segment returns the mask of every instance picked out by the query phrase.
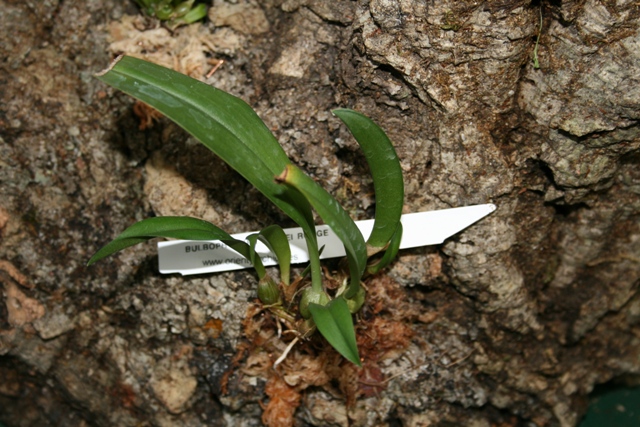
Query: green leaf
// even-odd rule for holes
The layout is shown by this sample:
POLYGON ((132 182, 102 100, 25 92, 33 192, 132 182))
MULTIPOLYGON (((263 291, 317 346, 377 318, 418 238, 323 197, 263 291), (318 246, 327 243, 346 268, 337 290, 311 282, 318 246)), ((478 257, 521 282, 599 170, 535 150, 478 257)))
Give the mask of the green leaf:
POLYGON ((361 366, 352 317, 346 302, 341 296, 329 302, 326 306, 310 303, 309 307, 312 317, 319 331, 338 352, 347 359, 358 366, 361 366))
POLYGON ((205 4, 199 2, 196 6, 181 17, 176 20, 181 23, 190 24, 199 20, 207 16, 207 8, 205 4))
POLYGON ((367 273, 371 275, 375 274, 390 264, 396 257, 399 250, 403 232, 402 223, 400 222, 396 231, 392 237, 390 242, 388 246, 380 259, 373 263, 370 263, 367 267, 367 273))
POLYGON ((276 225, 271 225, 260 231, 258 237, 277 258, 280 270, 281 281, 286 285, 289 285, 290 281, 291 248, 286 234, 280 226, 276 225))
POLYGON ((112 241, 92 256, 87 265, 91 265, 97 261, 123 249, 156 237, 163 237, 190 240, 219 240, 249 259, 249 247, 245 242, 235 239, 218 227, 204 220, 188 217, 154 217, 139 222, 129 227, 112 241))
POLYGON ((137 58, 124 56, 115 60, 111 67, 96 76, 102 81, 148 104, 172 120, 200 141, 245 178, 298 224, 303 229, 312 263, 312 281, 315 286, 321 286, 321 275, 313 215, 308 201, 294 189, 276 184, 272 178, 291 163, 284 151, 267 127, 249 105, 239 98, 175 71, 137 58))
POLYGON ((287 166, 283 173, 277 177, 277 180, 300 191, 310 202, 319 215, 331 228, 344 244, 348 259, 351 277, 350 286, 344 297, 349 298, 355 294, 360 285, 360 280, 366 267, 367 254, 365 241, 360 231, 348 214, 332 196, 312 179, 292 164, 287 166))
POLYGON ((122 56, 106 71, 97 76, 100 80, 150 105, 174 121, 204 144, 244 177, 297 222, 312 223, 310 208, 303 198, 295 192, 274 183, 273 177, 281 172, 290 162, 282 148, 266 126, 248 104, 236 97, 182 74, 158 65, 132 57, 122 56))
POLYGON ((374 184, 376 204, 374 228, 367 242, 370 247, 370 255, 379 251, 387 245, 395 232, 401 217, 404 199, 404 190, 402 170, 395 150, 385 132, 370 119, 362 114, 348 109, 337 109, 332 112, 345 123, 362 149, 369 165, 374 184))
POLYGON ((249 259, 253 265, 256 272, 260 280, 264 279, 267 274, 266 270, 258 253, 256 252, 255 247, 258 240, 258 234, 254 233, 247 236, 247 240, 249 243, 249 259))

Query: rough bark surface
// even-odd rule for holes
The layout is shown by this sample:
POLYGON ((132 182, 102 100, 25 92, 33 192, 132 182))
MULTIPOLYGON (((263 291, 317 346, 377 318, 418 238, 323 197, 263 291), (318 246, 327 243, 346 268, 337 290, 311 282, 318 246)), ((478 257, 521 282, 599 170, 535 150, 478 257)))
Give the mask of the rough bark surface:
POLYGON ((254 276, 247 272, 183 278, 158 275, 153 244, 140 246, 86 269, 88 256, 134 221, 153 215, 183 214, 203 217, 234 233, 274 223, 290 224, 241 178, 165 119, 141 131, 129 98, 101 84, 93 77, 118 51, 113 26, 138 10, 126 0, 0 1, 0 19, 0 298, 0 421, 9 426, 52 425, 258 426, 265 420, 273 425, 406 426, 575 426, 586 407, 586 397, 597 384, 640 373, 640 13, 637 1, 495 1, 315 0, 215 1, 206 25, 161 35, 185 70, 248 101, 272 129, 292 159, 340 199, 355 218, 371 217, 374 202, 366 168, 351 136, 328 111, 336 107, 356 108, 376 120, 395 142, 405 175, 407 212, 494 202, 498 211, 441 246, 404 251, 389 273, 370 284, 370 299, 358 331, 366 368, 360 372, 314 347, 295 352, 280 373, 265 368, 279 355, 267 318, 256 313, 254 276), (200 42, 204 53, 194 59, 178 56, 188 48, 176 41, 187 30, 186 43, 200 42), (226 60, 209 79, 202 64, 212 59, 226 60), (542 17, 537 69, 531 64, 542 17))

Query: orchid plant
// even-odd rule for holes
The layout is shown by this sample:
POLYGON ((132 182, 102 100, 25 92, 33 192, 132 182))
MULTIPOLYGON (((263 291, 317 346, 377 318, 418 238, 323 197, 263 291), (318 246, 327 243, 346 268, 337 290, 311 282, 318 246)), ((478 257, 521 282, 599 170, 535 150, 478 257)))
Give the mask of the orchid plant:
POLYGON ((262 304, 299 336, 292 342, 309 337, 317 329, 338 352, 357 366, 360 362, 352 315, 360 310, 365 300, 365 290, 362 285, 363 278, 377 272, 389 264, 397 255, 402 234, 401 217, 404 194, 402 172, 396 152, 385 132, 363 114, 347 109, 337 109, 332 112, 347 126, 362 149, 371 171, 375 190, 376 206, 373 230, 366 240, 350 216, 335 199, 314 180, 291 162, 271 132, 250 106, 235 96, 167 68, 125 55, 119 58, 106 70, 97 76, 100 80, 148 104, 175 122, 200 141, 245 178, 303 229, 310 261, 308 267, 295 280, 291 278, 291 254, 288 240, 282 228, 277 225, 267 227, 243 240, 236 239, 215 225, 197 218, 185 217, 156 217, 143 220, 131 226, 95 254, 89 261, 89 265, 116 252, 155 237, 175 238, 189 240, 219 240, 251 262, 258 276, 257 292, 262 304), (324 283, 313 211, 339 236, 346 250, 347 266, 341 286, 335 291, 328 290, 324 283), (263 264, 255 249, 258 241, 264 243, 278 260, 279 280, 275 279, 263 264))

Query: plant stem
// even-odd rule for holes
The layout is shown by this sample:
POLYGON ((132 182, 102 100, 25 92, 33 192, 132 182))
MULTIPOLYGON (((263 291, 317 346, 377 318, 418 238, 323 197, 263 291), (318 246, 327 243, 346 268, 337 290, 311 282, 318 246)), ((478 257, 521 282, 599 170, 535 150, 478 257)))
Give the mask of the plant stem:
POLYGON ((319 250, 316 243, 315 239, 309 237, 305 231, 305 238, 307 245, 309 255, 311 274, 310 272, 312 287, 313 291, 318 293, 323 291, 322 284, 322 278, 320 261, 319 254, 319 250))

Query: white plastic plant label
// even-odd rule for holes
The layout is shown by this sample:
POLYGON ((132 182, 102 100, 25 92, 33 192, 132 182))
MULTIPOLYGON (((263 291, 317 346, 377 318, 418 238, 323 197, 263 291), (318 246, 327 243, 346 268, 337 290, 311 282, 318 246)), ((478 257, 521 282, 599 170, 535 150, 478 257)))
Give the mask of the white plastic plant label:
MULTIPOLYGON (((248 260, 219 241, 195 241, 175 240, 158 243, 159 269, 162 274, 178 273, 186 275, 220 272, 248 268, 252 266, 248 260)), ((404 249, 439 244, 449 237, 459 232, 496 210, 494 203, 402 215, 403 233, 400 249, 404 249)), ((320 258, 324 259, 345 256, 346 252, 341 241, 327 225, 318 225, 316 229, 319 247, 325 246, 320 258)), ((301 228, 289 228, 284 230, 290 242, 292 258, 291 263, 303 263, 309 261, 305 240, 301 228)), ((265 266, 277 265, 276 259, 262 243, 258 242, 256 250, 261 256, 265 266)), ((374 220, 355 221, 365 239, 370 235, 374 220)), ((243 240, 253 232, 231 235, 235 238, 243 240)))

